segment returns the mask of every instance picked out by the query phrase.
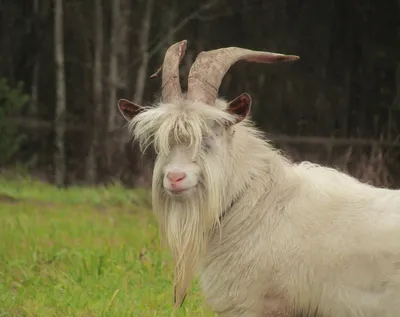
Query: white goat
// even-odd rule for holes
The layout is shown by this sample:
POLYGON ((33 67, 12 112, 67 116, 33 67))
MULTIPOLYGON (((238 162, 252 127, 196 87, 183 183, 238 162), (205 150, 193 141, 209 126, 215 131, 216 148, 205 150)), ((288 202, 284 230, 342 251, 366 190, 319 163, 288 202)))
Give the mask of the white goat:
POLYGON ((167 51, 162 68, 163 100, 152 107, 144 107, 125 100, 119 100, 119 108, 127 120, 134 136, 143 147, 154 145, 157 155, 153 176, 152 196, 154 212, 158 218, 162 235, 171 249, 176 261, 175 283, 176 305, 180 305, 197 270, 206 299, 212 310, 222 316, 236 317, 303 316, 346 317, 400 317, 400 191, 377 188, 363 183, 334 169, 309 163, 295 164, 276 151, 248 119, 251 102, 249 94, 242 94, 229 103, 216 98, 222 78, 231 65, 239 60, 268 63, 296 60, 297 56, 252 51, 239 48, 225 48, 200 53, 189 73, 187 94, 182 94, 179 82, 178 69, 186 48, 186 40, 171 46, 167 51))

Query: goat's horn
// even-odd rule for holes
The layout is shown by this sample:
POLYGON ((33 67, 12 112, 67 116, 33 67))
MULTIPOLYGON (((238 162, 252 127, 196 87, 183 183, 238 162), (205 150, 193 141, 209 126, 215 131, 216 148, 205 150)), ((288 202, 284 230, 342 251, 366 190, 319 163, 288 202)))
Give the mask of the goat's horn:
POLYGON ((219 88, 221 84, 222 79, 230 67, 239 60, 244 60, 249 62, 264 63, 274 63, 299 60, 299 56, 281 54, 269 52, 256 51, 235 47, 230 47, 201 52, 197 57, 190 70, 188 78, 188 92, 187 96, 188 100, 196 100, 201 101, 207 104, 213 105, 217 97, 219 88))
POLYGON ((179 79, 179 67, 180 63, 184 56, 186 51, 187 41, 188 40, 184 40, 171 45, 168 49, 165 54, 163 65, 152 75, 151 74, 150 78, 154 78, 158 76, 162 71, 162 97, 164 102, 169 102, 178 97, 178 98, 182 96, 182 92, 179 79))

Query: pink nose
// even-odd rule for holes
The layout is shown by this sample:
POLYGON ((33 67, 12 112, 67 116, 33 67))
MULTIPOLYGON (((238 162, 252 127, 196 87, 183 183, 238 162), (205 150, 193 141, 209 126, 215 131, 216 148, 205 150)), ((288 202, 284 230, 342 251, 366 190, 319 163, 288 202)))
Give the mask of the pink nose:
POLYGON ((167 177, 171 182, 176 183, 182 180, 186 177, 186 173, 182 172, 169 172, 167 175, 167 177))

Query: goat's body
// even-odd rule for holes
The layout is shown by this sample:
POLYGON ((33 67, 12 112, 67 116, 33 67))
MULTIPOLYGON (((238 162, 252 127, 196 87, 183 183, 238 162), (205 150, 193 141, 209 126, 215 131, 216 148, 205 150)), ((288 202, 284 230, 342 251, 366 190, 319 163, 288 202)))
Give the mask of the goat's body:
POLYGON ((222 316, 233 317, 400 317, 400 191, 375 188, 333 169, 307 163, 293 164, 270 146, 259 132, 248 123, 252 97, 245 93, 228 102, 216 98, 221 79, 231 65, 239 60, 267 63, 296 60, 297 56, 230 48, 219 49, 199 54, 189 73, 187 96, 182 93, 179 80, 179 65, 186 47, 186 40, 173 45, 167 50, 162 69, 163 77, 163 100, 154 107, 143 107, 121 99, 119 106, 135 137, 143 147, 153 144, 157 157, 153 173, 152 195, 154 212, 158 219, 162 235, 169 246, 176 262, 174 282, 175 305, 180 306, 198 264, 201 283, 207 300, 213 310, 222 316))
MULTIPOLYGON (((265 163, 265 175, 254 175, 249 178, 249 170, 240 169, 233 182, 240 191, 236 202, 223 219, 220 228, 212 238, 200 270, 201 283, 207 299, 213 310, 224 316, 237 317, 298 316, 296 312, 310 312, 309 316, 350 317, 400 317, 400 191, 372 187, 335 170, 306 163, 296 165, 286 161, 266 146, 259 144, 259 149, 266 153, 257 152, 251 157, 254 161, 240 166, 253 167, 265 163)), ((248 144, 254 153, 258 140, 252 137, 246 142, 242 139, 240 144, 248 144)), ((249 133, 240 133, 245 139, 249 133)), ((243 148, 243 154, 251 150, 243 148)), ((249 159, 249 155, 244 155, 242 159, 249 159)), ((239 155, 236 160, 241 164, 239 155)))

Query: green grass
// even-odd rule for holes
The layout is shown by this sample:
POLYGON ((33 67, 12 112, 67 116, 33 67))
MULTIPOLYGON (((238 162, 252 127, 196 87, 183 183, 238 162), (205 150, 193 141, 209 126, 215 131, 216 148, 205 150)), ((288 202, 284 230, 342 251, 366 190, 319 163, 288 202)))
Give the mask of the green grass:
POLYGON ((172 275, 173 264, 168 251, 160 249, 157 226, 148 208, 148 199, 145 191, 129 191, 119 186, 103 188, 71 188, 62 190, 43 183, 24 178, 9 179, 0 176, 0 316, 116 316, 120 317, 129 316, 139 317, 143 316, 214 316, 205 306, 196 282, 187 297, 183 308, 177 311, 173 310, 172 275))

